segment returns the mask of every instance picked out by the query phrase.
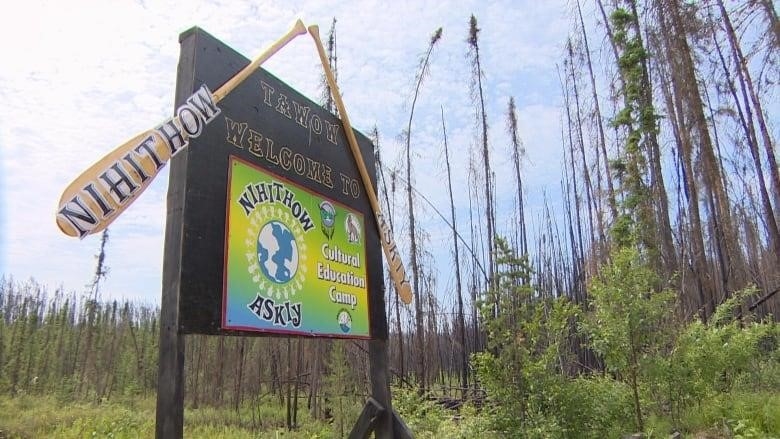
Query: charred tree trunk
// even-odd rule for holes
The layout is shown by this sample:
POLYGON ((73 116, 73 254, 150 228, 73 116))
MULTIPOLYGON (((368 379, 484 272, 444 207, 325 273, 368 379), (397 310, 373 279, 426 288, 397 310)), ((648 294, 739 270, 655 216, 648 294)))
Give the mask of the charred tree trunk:
MULTIPOLYGON (((752 112, 750 108, 752 103, 762 140, 770 173, 770 178, 775 208, 774 216, 777 217, 780 210, 780 169, 774 151, 774 146, 765 120, 763 107, 756 90, 744 55, 738 41, 735 29, 725 8, 722 0, 716 0, 726 32, 734 61, 737 67, 736 71, 742 90, 749 127, 753 127, 752 112), (745 95, 749 95, 749 102, 745 95)), ((764 4, 769 16, 774 18, 772 25, 775 31, 776 38, 780 30, 773 6, 764 4)), ((776 258, 780 259, 780 240, 776 240, 774 247, 776 258)), ((776 221, 775 223, 775 235, 779 235, 776 221)), ((780 38, 775 42, 780 45, 780 38)), ((754 133, 753 137, 754 141, 756 137, 754 133)))
MULTIPOLYGON (((579 146, 579 150, 581 158, 581 171, 585 194, 585 204, 587 205, 588 219, 589 248, 591 248, 595 240, 594 234, 596 229, 593 222, 593 202, 594 198, 592 192, 593 185, 590 177, 590 173, 587 165, 585 153, 583 129, 581 115, 581 108, 577 80, 574 68, 574 54, 571 39, 567 43, 567 49, 569 57, 568 68, 569 66, 569 77, 571 81, 571 88, 574 100, 574 113, 576 125, 576 142, 579 146)), ((574 144, 571 145, 572 160, 574 160, 574 144)))
POLYGON ((441 113, 444 144, 445 160, 447 171, 448 191, 450 200, 451 214, 451 221, 453 236, 456 284, 457 299, 458 303, 457 318, 457 325, 459 345, 459 349, 461 365, 460 369, 462 398, 465 399, 468 386, 468 368, 467 353, 465 335, 465 323, 462 292, 458 238, 456 223, 457 225, 451 179, 451 172, 446 131, 446 127, 444 119, 444 112, 442 107, 441 113))
MULTIPOLYGON (((486 217, 488 240, 488 269, 490 288, 495 294, 496 289, 494 283, 495 271, 494 262, 495 216, 493 210, 493 201, 490 162, 487 129, 487 119, 482 82, 482 71, 478 37, 480 30, 477 26, 477 20, 473 14, 470 18, 470 23, 468 43, 470 50, 473 80, 478 101, 481 132, 482 157, 484 167, 485 189, 486 217)), ((497 302, 493 296, 494 304, 493 315, 498 316, 497 302)))
POLYGON ((606 147, 606 139, 596 84, 586 30, 579 1, 577 1, 577 8, 583 40, 585 54, 591 86, 592 96, 596 121, 598 132, 599 148, 604 161, 604 168, 605 178, 607 182, 607 198, 612 218, 617 218, 617 206, 614 187, 606 147))
MULTIPOLYGON (((420 282, 421 271, 418 259, 418 254, 415 217, 414 212, 414 202, 412 192, 411 161, 411 129, 416 103, 423 80, 427 74, 430 57, 436 44, 441 38, 442 30, 440 27, 431 38, 427 52, 420 66, 416 79, 416 84, 408 123, 406 131, 406 182, 408 217, 410 233, 410 257, 414 290, 421 297, 420 282)), ((425 359, 425 329, 423 325, 423 312, 421 300, 415 301, 415 331, 417 367, 417 376, 420 386, 420 390, 424 391, 426 386, 427 366, 425 359)))
MULTIPOLYGON (((700 316, 703 321, 707 320, 713 308, 711 285, 707 268, 707 257, 703 239, 701 217, 699 210, 699 188, 695 176, 693 161, 693 147, 689 132, 686 125, 682 97, 678 90, 680 78, 670 67, 668 72, 661 72, 662 88, 664 92, 669 120, 673 130, 680 161, 680 169, 682 174, 683 190, 687 203, 690 226, 689 240, 690 244, 690 266, 698 294, 699 310, 700 316)), ((670 48, 665 44, 662 48, 659 44, 657 48, 658 53, 669 53, 670 48)), ((669 32, 661 20, 661 33, 669 32)))
POLYGON ((670 41, 673 62, 670 66, 678 77, 677 90, 685 99, 685 106, 679 108, 687 110, 690 121, 688 128, 692 129, 697 141, 703 171, 702 175, 707 188, 712 194, 712 203, 716 210, 713 214, 718 216, 719 230, 715 231, 715 243, 723 249, 724 259, 723 263, 729 272, 727 283, 721 286, 727 298, 734 286, 732 279, 738 282, 742 277, 739 272, 742 268, 740 250, 733 240, 736 236, 731 217, 729 200, 724 187, 723 179, 715 152, 704 112, 704 103, 699 90, 697 77, 691 50, 686 39, 687 31, 684 26, 677 0, 666 0, 663 12, 660 16, 661 23, 668 19, 670 33, 665 33, 670 41))

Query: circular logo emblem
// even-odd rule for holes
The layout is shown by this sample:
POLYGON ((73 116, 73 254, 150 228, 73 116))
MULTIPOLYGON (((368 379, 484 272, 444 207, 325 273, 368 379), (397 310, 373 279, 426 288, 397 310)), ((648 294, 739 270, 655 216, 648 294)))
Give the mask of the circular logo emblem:
POLYGON ((271 205, 263 205, 255 209, 250 217, 244 240, 245 248, 245 256, 249 262, 247 269, 249 275, 261 294, 266 297, 277 299, 288 299, 302 289, 306 281, 307 269, 307 244, 304 238, 304 231, 299 222, 288 212, 271 205))
POLYGON ((329 239, 332 239, 334 232, 335 219, 336 215, 336 211, 334 207, 330 202, 326 201, 322 201, 319 205, 321 220, 321 230, 325 237, 329 239))
POLYGON ((271 220, 262 227, 257 237, 257 255, 260 269, 267 279, 278 284, 283 284, 288 282, 296 275, 299 259, 297 243, 293 234, 285 224, 276 220, 271 220))
POLYGON ((337 316, 337 320, 340 328, 342 332, 347 333, 351 330, 352 320, 350 313, 345 309, 341 309, 337 316))
POLYGON ((335 222, 335 218, 336 214, 334 206, 328 201, 322 201, 319 205, 322 223, 326 227, 333 227, 335 222))

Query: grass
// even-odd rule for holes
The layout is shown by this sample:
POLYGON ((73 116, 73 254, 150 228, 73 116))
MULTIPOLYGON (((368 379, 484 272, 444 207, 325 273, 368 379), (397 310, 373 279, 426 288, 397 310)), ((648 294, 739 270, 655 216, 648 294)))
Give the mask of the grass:
MULTIPOLYGON (((128 439, 155 437, 155 398, 125 398, 98 404, 68 401, 49 396, 20 395, 15 397, 0 397, 0 439, 55 438, 97 438, 128 439)), ((211 407, 189 408, 185 410, 184 438, 217 439, 270 438, 279 439, 314 439, 340 437, 339 426, 311 418, 303 406, 299 412, 300 429, 293 431, 285 430, 285 410, 276 400, 259 403, 247 403, 238 411, 211 407)), ((725 439, 780 438, 780 393, 761 391, 752 393, 736 392, 714 396, 685 411, 678 428, 686 439, 725 439)), ((471 407, 463 407, 457 421, 453 419, 452 413, 420 398, 412 391, 398 391, 395 396, 397 409, 418 438, 475 438, 490 439, 501 437, 490 430, 485 418, 471 407)), ((666 418, 650 418, 648 424, 648 437, 665 438, 675 429, 666 418)), ((351 407, 344 417, 345 436, 350 431, 360 407, 351 407)))
POLYGON ((688 411, 683 420, 685 429, 689 431, 708 429, 720 429, 734 436, 747 438, 754 437, 771 437, 780 438, 780 394, 759 392, 761 393, 735 393, 719 395, 688 411))
MULTIPOLYGON (((155 398, 135 399, 102 403, 62 402, 53 397, 22 395, 15 397, 0 397, 0 439, 55 438, 94 438, 131 439, 155 437, 155 398)), ((328 423, 310 419, 305 409, 299 411, 299 419, 302 425, 298 430, 288 432, 284 427, 284 408, 268 404, 257 407, 242 407, 238 414, 232 410, 207 407, 185 410, 184 436, 188 438, 203 439, 283 438, 287 439, 304 438, 311 439, 333 437, 333 427, 328 423)))
POLYGON ((136 408, 130 405, 116 403, 92 404, 73 402, 62 402, 50 397, 21 395, 13 398, 0 398, 0 438, 38 438, 42 437, 73 438, 98 437, 105 438, 128 438, 149 437, 154 435, 154 400, 146 400, 136 403, 136 408))
POLYGON ((773 392, 756 392, 752 393, 738 392, 716 395, 688 408, 683 414, 680 425, 675 428, 668 418, 662 418, 654 417, 650 419, 648 430, 652 432, 651 437, 666 437, 673 431, 678 430, 682 433, 684 438, 705 439, 726 439, 771 438, 780 439, 780 394, 773 392))

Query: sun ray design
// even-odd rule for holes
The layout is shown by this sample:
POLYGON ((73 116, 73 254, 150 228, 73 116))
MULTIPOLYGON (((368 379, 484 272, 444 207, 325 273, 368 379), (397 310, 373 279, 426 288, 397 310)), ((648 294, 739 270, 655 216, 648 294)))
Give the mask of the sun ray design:
POLYGON ((257 227, 260 219, 259 216, 258 209, 253 212, 250 217, 250 224, 255 227, 257 227))
POLYGON ((293 226, 293 231, 296 235, 300 235, 304 233, 303 232, 301 225, 299 224, 301 223, 295 222, 293 226))

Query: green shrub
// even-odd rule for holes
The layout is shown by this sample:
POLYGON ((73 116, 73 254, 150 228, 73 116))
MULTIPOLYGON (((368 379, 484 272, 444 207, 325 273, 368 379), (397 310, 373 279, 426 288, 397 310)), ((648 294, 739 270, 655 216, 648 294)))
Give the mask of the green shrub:
POLYGON ((688 412, 687 408, 701 405, 722 395, 738 392, 780 390, 780 369, 777 345, 778 325, 768 322, 752 322, 747 315, 741 320, 734 318, 735 310, 742 301, 756 293, 750 288, 737 293, 718 308, 707 324, 697 319, 689 323, 679 332, 668 355, 656 356, 649 361, 652 365, 644 378, 657 414, 671 416, 673 424, 679 424, 683 413, 688 412))
POLYGON ((452 417, 452 413, 447 413, 447 409, 443 408, 434 401, 424 396, 419 394, 418 389, 406 387, 399 387, 393 389, 392 393, 393 397, 393 407, 398 413, 416 437, 426 437, 426 435, 437 433, 441 424, 452 417))
POLYGON ((681 430, 689 433, 713 429, 724 431, 726 435, 749 437, 754 433, 763 438, 770 437, 780 438, 780 396, 776 392, 748 393, 733 392, 729 394, 719 394, 705 400, 698 404, 687 409, 682 416, 681 430))
POLYGON ((607 377, 597 376, 581 377, 568 381, 565 392, 562 392, 561 412, 559 416, 566 428, 567 437, 589 438, 619 437, 623 433, 632 431, 633 425, 632 419, 633 414, 630 388, 623 383, 607 377))

